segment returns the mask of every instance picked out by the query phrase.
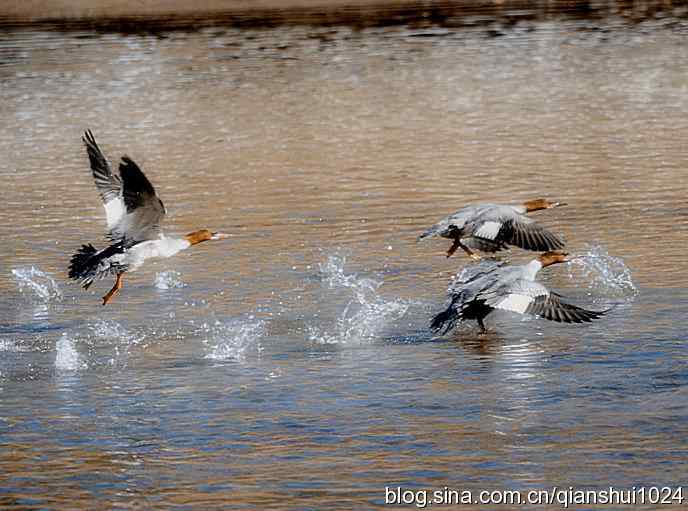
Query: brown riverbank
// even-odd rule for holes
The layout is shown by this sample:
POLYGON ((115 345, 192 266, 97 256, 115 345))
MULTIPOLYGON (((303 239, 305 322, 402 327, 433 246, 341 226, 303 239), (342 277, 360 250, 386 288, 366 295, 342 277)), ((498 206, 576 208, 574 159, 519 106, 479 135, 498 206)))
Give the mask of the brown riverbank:
POLYGON ((71 29, 90 28, 127 31, 197 28, 218 25, 248 27, 253 26, 275 26, 292 24, 374 26, 410 23, 456 26, 472 25, 497 19, 510 22, 526 19, 545 19, 553 17, 593 18, 616 16, 631 22, 661 15, 684 16, 688 8, 688 0, 660 0, 640 2, 625 0, 598 1, 594 0, 445 0, 435 1, 403 0, 254 0, 201 0, 191 3, 178 0, 150 0, 136 3, 125 0, 103 0, 96 2, 85 0, 37 0, 0 5, 0 26, 15 27, 38 25, 48 28, 71 29))

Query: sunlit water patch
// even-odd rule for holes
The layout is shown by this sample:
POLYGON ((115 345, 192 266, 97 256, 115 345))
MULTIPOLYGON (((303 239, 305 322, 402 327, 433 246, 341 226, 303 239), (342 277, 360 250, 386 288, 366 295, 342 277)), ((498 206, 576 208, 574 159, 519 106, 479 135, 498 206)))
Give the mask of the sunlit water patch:
POLYGON ((572 258, 568 264, 569 272, 569 278, 588 287, 588 294, 606 297, 633 297, 639 292, 633 281, 630 270, 621 257, 610 256, 606 248, 599 245, 589 245, 585 252, 572 258))
POLYGON ((410 305, 406 300, 385 298, 378 292, 383 281, 345 273, 344 268, 346 262, 344 257, 336 256, 329 256, 326 262, 320 265, 320 270, 328 289, 337 292, 345 290, 351 295, 343 310, 334 321, 334 327, 309 325, 307 329, 309 340, 324 344, 349 343, 358 343, 370 340, 377 337, 382 330, 393 322, 403 317, 407 311, 410 305))
POLYGON ((224 322, 217 320, 211 323, 205 323, 200 326, 206 337, 203 342, 207 346, 208 352, 204 358, 215 360, 232 360, 243 362, 250 355, 259 356, 262 351, 261 338, 265 335, 266 327, 266 322, 250 316, 244 320, 235 320, 224 322))
POLYGON ((47 273, 33 266, 12 269, 11 272, 17 283, 20 292, 24 295, 35 301, 47 302, 58 301, 62 299, 62 293, 55 279, 47 273))

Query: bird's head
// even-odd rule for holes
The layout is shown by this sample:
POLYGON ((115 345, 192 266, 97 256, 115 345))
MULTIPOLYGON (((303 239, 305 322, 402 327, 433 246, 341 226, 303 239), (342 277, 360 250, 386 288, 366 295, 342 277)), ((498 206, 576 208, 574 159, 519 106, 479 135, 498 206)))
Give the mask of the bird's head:
POLYGON ((544 268, 545 267, 554 264, 567 262, 568 253, 559 250, 545 252, 538 256, 538 259, 544 268))
POLYGON ((547 199, 534 199, 534 200, 525 201, 524 205, 527 212, 538 211, 538 210, 554 208, 567 205, 566 203, 560 202, 554 202, 547 199))
POLYGON ((207 229, 203 229, 196 231, 192 232, 186 235, 185 238, 191 245, 195 245, 204 241, 225 239, 229 237, 229 235, 224 233, 218 232, 213 232, 207 229))

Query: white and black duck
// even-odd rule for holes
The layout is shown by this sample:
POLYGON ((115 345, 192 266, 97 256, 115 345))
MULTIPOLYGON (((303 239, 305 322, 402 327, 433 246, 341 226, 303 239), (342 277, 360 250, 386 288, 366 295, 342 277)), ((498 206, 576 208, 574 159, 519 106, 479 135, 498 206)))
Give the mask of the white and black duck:
POLYGON ((103 298, 104 306, 121 290, 124 273, 137 270, 147 259, 170 257, 189 247, 205 241, 224 239, 226 234, 203 229, 178 237, 166 237, 160 227, 166 213, 166 209, 151 184, 137 164, 129 157, 123 156, 119 165, 119 175, 114 173, 89 130, 84 133, 83 141, 86 147, 93 177, 103 202, 106 217, 108 246, 100 250, 89 244, 85 244, 72 256, 69 268, 69 277, 82 283, 87 290, 98 277, 115 276, 115 284, 103 298))
POLYGON ((480 257, 474 250, 492 253, 505 249, 510 245, 533 251, 542 251, 560 250, 565 246, 564 241, 558 236, 541 226, 526 214, 531 212, 558 207, 566 204, 543 199, 534 199, 518 205, 496 204, 487 203, 467 206, 446 217, 421 234, 418 239, 436 236, 451 239, 453 243, 446 254, 448 258, 460 247, 473 259, 478 261, 480 257))
POLYGON ((567 261, 565 252, 551 251, 542 254, 527 264, 512 266, 502 262, 484 261, 472 268, 451 284, 449 291, 449 304, 446 310, 436 315, 431 322, 431 330, 446 333, 464 320, 477 320, 482 332, 486 331, 483 319, 496 309, 537 316, 552 321, 570 323, 590 322, 602 316, 608 311, 590 311, 565 302, 562 296, 549 290, 543 285, 535 281, 535 277, 542 268, 567 261))

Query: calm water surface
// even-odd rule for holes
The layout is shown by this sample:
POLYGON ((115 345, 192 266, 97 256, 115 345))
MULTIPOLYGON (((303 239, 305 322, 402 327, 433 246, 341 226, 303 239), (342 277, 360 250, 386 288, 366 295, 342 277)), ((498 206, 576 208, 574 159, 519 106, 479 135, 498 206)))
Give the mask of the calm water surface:
MULTIPOLYGON (((683 31, 649 24, 593 32, 564 22, 513 28, 497 39, 480 30, 283 28, 266 31, 212 30, 151 36, 81 33, 9 32, 0 39, 0 405, 0 504, 6 508, 364 509, 382 506, 385 486, 470 489, 678 485, 688 471, 688 377, 686 347, 688 207, 688 44, 683 31), (569 250, 583 259, 544 270, 541 280, 575 302, 596 309, 615 307, 607 317, 591 325, 561 325, 502 313, 488 317, 489 334, 479 338, 473 325, 436 339, 428 331, 429 318, 443 307, 448 279, 466 264, 464 257, 445 258, 446 241, 414 242, 420 230, 469 201, 519 201, 540 197, 567 201, 568 207, 537 214, 542 222, 567 238, 569 250), (111 161, 127 152, 145 169, 168 208, 167 231, 181 234, 204 227, 233 233, 230 241, 202 245, 173 259, 150 264, 126 279, 123 293, 104 309, 99 301, 112 282, 101 282, 86 292, 65 279, 69 256, 84 241, 102 245, 103 217, 79 136, 90 127, 111 161)), ((507 257, 525 262, 529 255, 514 249, 507 257)))

